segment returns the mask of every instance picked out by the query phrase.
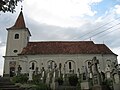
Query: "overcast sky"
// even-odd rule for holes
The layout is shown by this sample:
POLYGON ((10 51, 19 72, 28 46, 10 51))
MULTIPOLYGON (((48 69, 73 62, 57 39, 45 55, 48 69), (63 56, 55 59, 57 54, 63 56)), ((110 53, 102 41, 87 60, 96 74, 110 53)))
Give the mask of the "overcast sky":
POLYGON ((66 40, 64 41, 73 40, 77 40, 81 41, 86 40, 91 40, 98 44, 105 44, 116 54, 118 54, 118 62, 120 63, 120 13, 120 0, 23 0, 25 1, 16 8, 16 12, 12 14, 13 13, 4 13, 0 12, 0 74, 1 76, 3 70, 4 60, 3 56, 5 55, 5 48, 6 44, 7 32, 6 28, 13 26, 20 12, 20 6, 23 5, 23 12, 26 24, 26 25, 29 29, 32 35, 31 40, 32 41, 54 41, 66 40))

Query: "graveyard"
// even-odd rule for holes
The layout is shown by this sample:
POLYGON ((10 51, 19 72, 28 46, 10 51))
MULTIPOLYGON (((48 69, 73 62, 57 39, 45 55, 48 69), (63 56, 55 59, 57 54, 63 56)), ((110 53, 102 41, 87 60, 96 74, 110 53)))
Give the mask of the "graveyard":
POLYGON ((31 90, 30 88, 37 88, 37 85, 40 88, 44 88, 44 90, 50 90, 48 89, 55 90, 119 90, 120 88, 120 70, 119 65, 115 65, 115 63, 114 63, 111 65, 106 65, 106 67, 105 72, 101 72, 99 65, 99 60, 95 57, 93 57, 93 59, 88 61, 88 70, 86 66, 84 66, 76 71, 79 73, 73 73, 75 72, 71 70, 70 69, 69 74, 64 71, 64 73, 61 73, 61 66, 60 64, 58 68, 56 64, 54 67, 54 69, 50 69, 50 65, 46 71, 43 66, 43 68, 41 69, 40 73, 37 68, 35 69, 37 70, 33 71, 32 70, 27 74, 28 73, 24 74, 21 73, 21 68, 23 67, 18 66, 18 71, 16 75, 12 78, 12 81, 17 84, 16 85, 20 86, 19 85, 23 88, 27 88, 31 90))

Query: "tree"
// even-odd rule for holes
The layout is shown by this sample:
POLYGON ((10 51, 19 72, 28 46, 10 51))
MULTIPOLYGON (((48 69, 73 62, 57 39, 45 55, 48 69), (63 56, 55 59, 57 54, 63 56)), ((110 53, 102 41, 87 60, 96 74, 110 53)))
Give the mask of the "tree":
POLYGON ((22 2, 24 0, 0 0, 0 11, 5 12, 3 13, 8 12, 13 12, 11 13, 15 12, 15 7, 17 6, 18 2, 22 2))

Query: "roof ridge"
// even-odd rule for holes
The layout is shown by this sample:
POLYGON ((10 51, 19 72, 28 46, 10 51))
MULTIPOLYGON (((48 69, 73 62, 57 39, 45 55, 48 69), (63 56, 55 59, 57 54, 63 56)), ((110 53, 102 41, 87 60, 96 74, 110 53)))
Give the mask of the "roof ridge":
POLYGON ((28 43, 38 43, 47 42, 45 43, 50 42, 91 42, 95 43, 92 41, 31 41, 28 43))

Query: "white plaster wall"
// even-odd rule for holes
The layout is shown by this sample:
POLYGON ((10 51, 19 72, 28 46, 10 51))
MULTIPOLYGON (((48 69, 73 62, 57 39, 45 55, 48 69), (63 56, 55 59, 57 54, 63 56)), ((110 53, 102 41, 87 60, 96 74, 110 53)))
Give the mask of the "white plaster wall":
MULTIPOLYGON (((113 54, 103 54, 105 55, 99 54, 71 54, 65 55, 61 54, 58 54, 54 55, 27 55, 25 59, 22 60, 26 60, 28 64, 28 67, 27 66, 28 69, 23 69, 26 70, 27 74, 29 70, 30 69, 28 68, 29 66, 29 62, 34 61, 34 59, 37 63, 39 70, 43 67, 46 69, 48 68, 47 62, 50 60, 52 60, 56 62, 58 68, 60 62, 61 64, 62 62, 62 71, 64 66, 64 65, 67 60, 73 60, 75 63, 76 64, 75 69, 75 73, 77 73, 79 67, 81 70, 81 67, 85 65, 85 61, 88 60, 92 60, 94 56, 95 57, 96 56, 99 61, 102 72, 103 71, 105 70, 106 62, 107 60, 111 60, 111 62, 116 62, 117 60, 117 56, 113 54)), ((25 66, 22 67, 25 68, 25 66)))
POLYGON ((29 35, 29 33, 27 29, 20 29, 18 30, 8 30, 7 44, 6 51, 6 56, 17 56, 17 54, 19 54, 22 50, 27 44, 28 41, 27 38, 29 35), (15 34, 19 34, 19 39, 14 39, 15 34), (16 53, 12 52, 15 50, 18 50, 18 52, 16 53))
POLYGON ((19 61, 18 57, 5 57, 4 65, 4 69, 3 73, 5 74, 9 74, 10 72, 10 63, 11 61, 15 61, 16 62, 15 69, 15 73, 17 71, 18 63, 18 59, 19 61))

